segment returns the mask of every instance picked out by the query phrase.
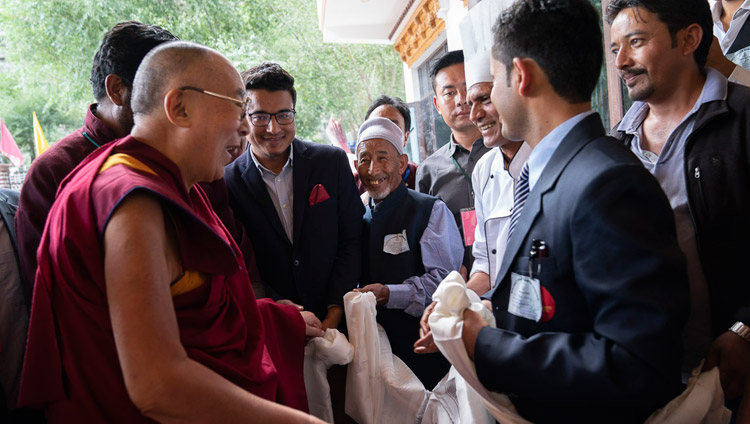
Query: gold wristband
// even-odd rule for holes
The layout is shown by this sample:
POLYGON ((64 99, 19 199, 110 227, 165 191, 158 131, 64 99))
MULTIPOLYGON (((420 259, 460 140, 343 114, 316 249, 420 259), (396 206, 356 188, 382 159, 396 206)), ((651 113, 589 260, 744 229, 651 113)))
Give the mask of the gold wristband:
POLYGON ((738 320, 735 324, 730 327, 729 331, 733 332, 742 338, 746 341, 750 343, 750 327, 739 321, 738 320))

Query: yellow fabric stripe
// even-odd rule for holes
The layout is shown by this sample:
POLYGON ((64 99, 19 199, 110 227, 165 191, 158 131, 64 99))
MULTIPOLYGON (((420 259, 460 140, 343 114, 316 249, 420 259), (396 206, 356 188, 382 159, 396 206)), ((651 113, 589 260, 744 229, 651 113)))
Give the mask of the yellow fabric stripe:
POLYGON ((209 278, 207 274, 196 271, 186 271, 181 278, 171 285, 170 289, 172 297, 188 292, 199 287, 208 281, 209 278))
MULTIPOLYGON (((209 280, 208 274, 196 271, 185 271, 181 278, 180 278, 171 285, 170 289, 172 297, 188 292, 201 286, 209 280)), ((121 153, 117 153, 109 157, 102 166, 98 173, 100 174, 113 166, 122 164, 130 168, 155 175, 158 175, 152 169, 137 159, 127 154, 121 153)))
POLYGON ((139 170, 156 176, 157 174, 150 168, 137 159, 127 154, 121 153, 116 153, 118 154, 111 155, 105 162, 100 169, 98 173, 100 174, 112 167, 116 165, 121 164, 133 169, 139 170))

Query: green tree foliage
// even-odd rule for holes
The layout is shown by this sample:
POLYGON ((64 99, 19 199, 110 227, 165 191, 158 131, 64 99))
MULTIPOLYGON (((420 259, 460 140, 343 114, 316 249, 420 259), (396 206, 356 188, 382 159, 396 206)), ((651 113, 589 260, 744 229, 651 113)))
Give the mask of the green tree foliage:
POLYGON ((403 85, 400 60, 391 46, 324 44, 319 30, 315 0, 243 0, 110 0, 103 2, 88 0, 2 0, 0 7, 0 115, 26 153, 30 152, 32 143, 31 111, 36 111, 49 141, 53 142, 80 125, 87 105, 93 101, 89 79, 92 60, 105 32, 118 22, 132 19, 162 26, 182 39, 201 43, 221 51, 241 70, 266 60, 277 61, 296 78, 298 136, 323 142, 324 127, 330 117, 341 117, 344 131, 354 131, 361 122, 371 100, 384 93, 403 97, 403 85))

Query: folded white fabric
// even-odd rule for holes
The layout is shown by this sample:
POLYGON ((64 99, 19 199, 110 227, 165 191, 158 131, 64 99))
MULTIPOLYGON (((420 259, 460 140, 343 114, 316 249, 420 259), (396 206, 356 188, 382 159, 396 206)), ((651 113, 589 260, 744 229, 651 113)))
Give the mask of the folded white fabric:
POLYGON ((434 341, 465 382, 455 384, 459 405, 468 407, 460 408, 461 422, 492 422, 492 418, 475 406, 479 397, 487 411, 498 421, 507 424, 530 423, 517 413, 509 398, 506 395, 487 391, 478 379, 473 361, 469 359, 462 341, 463 317, 464 310, 468 308, 480 314, 494 328, 496 324, 493 314, 484 307, 476 293, 466 287, 465 282, 458 272, 453 271, 441 282, 432 298, 438 302, 429 319, 434 341))
POLYGON ((348 341, 346 337, 336 329, 327 329, 324 336, 311 339, 305 347, 304 370, 304 378, 310 414, 330 423, 334 423, 329 384, 327 378, 327 370, 333 365, 344 365, 350 363, 354 354, 354 348, 348 341))
POLYGON ((455 367, 451 367, 448 374, 435 387, 425 405, 424 411, 419 416, 417 422, 421 424, 461 424, 465 423, 480 424, 492 424, 496 421, 484 406, 480 397, 466 382, 457 371, 455 367))
POLYGON ((716 366, 708 371, 701 373, 703 363, 694 369, 684 392, 671 401, 663 408, 657 411, 648 418, 645 424, 726 424, 730 422, 732 412, 724 406, 724 394, 720 383, 719 370, 716 366))
POLYGON ((349 292, 344 297, 344 305, 350 342, 354 347, 354 356, 348 367, 346 387, 345 412, 360 424, 391 423, 414 422, 429 393, 413 372, 397 357, 393 355, 388 338, 381 326, 376 323, 376 303, 373 293, 363 293, 349 292))
POLYGON ((456 393, 456 376, 459 377, 452 366, 448 373, 433 389, 429 396, 425 401, 423 405, 423 409, 419 413, 416 420, 417 424, 453 424, 460 423, 459 405, 456 393))

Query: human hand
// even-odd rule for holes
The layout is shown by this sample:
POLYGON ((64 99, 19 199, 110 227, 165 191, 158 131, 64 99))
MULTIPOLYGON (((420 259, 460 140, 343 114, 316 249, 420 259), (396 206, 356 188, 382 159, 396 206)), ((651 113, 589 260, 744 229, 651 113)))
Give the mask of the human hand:
POLYGON ((341 125, 341 118, 335 120, 332 115, 329 120, 327 128, 326 133, 332 145, 341 147, 346 152, 350 153, 350 150, 347 144, 345 135, 343 129, 341 125))
POLYGON ((486 320, 484 320, 478 313, 466 308, 463 317, 464 319, 462 335, 462 339, 469 358, 474 362, 475 347, 478 334, 482 327, 490 325, 486 320))
POLYGON ((307 338, 320 337, 324 335, 324 330, 322 329, 322 325, 320 321, 312 312, 306 311, 299 311, 306 325, 306 334, 307 338))
POLYGON ((474 291, 477 295, 481 296, 486 293, 490 290, 490 278, 488 274, 481 271, 479 271, 474 273, 466 283, 466 288, 474 291))
POLYGON ((750 377, 749 375, 745 386, 745 390, 737 412, 736 423, 739 424, 746 424, 750 423, 750 377))
POLYGON ((299 311, 303 311, 304 309, 304 307, 300 305, 296 304, 290 300, 286 299, 281 299, 275 302, 278 304, 287 305, 288 305, 296 307, 299 311))
POLYGON ((464 281, 468 280, 467 279, 468 274, 468 270, 466 266, 462 264, 460 268, 459 272, 464 281))
POLYGON ((340 323, 341 319, 343 315, 343 307, 336 305, 328 308, 328 311, 326 316, 322 322, 322 327, 323 331, 324 331, 330 328, 337 329, 340 323))
POLYGON ((361 288, 354 289, 353 291, 362 293, 367 292, 372 292, 375 296, 377 305, 383 305, 387 303, 389 299, 389 288, 385 285, 376 283, 367 285, 361 288))
POLYGON ((714 341, 704 362, 703 371, 710 370, 715 366, 719 366, 720 379, 725 396, 727 400, 735 399, 742 395, 745 384, 750 374, 750 343, 731 331, 727 331, 721 335, 714 341))
POLYGON ((437 302, 433 301, 425 310, 420 321, 420 328, 419 333, 420 337, 414 344, 414 352, 419 354, 439 352, 438 346, 434 344, 433 338, 429 324, 429 317, 435 309, 437 302))
POLYGON ((492 304, 490 300, 486 299, 482 299, 482 303, 483 305, 488 311, 492 313, 492 304))

